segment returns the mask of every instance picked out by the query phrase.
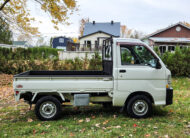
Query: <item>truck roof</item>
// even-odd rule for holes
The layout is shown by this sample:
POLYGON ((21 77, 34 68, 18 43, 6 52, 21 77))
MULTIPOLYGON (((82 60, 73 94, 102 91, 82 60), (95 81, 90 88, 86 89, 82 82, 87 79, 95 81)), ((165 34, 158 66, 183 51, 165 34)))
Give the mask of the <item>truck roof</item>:
POLYGON ((130 38, 113 38, 114 41, 119 42, 131 42, 140 43, 141 42, 142 44, 142 41, 138 39, 130 38))
POLYGON ((146 44, 144 42, 138 39, 130 38, 113 38, 113 41, 118 42, 132 43, 137 43, 146 44))

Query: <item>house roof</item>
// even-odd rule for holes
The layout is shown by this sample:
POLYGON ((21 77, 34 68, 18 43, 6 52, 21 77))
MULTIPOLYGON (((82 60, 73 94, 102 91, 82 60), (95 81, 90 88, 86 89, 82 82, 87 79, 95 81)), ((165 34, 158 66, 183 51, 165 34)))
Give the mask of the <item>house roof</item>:
MULTIPOLYGON (((81 37, 79 37, 79 39, 92 35, 98 33, 103 33, 111 36, 113 35, 102 31, 98 31, 87 35, 85 35, 81 37)), ((119 37, 119 36, 118 35, 118 37, 119 37)))
POLYGON ((155 42, 159 42, 170 43, 190 43, 190 38, 178 38, 172 37, 174 38, 170 37, 168 38, 158 37, 150 37, 149 39, 155 42))
POLYGON ((112 22, 107 23, 109 22, 105 23, 97 23, 93 22, 95 23, 86 23, 84 29, 83 37, 88 35, 94 33, 101 31, 108 34, 118 37, 120 36, 120 22, 116 22, 110 23, 112 22))
POLYGON ((13 41, 13 45, 26 45, 24 44, 28 41, 13 41))
POLYGON ((142 39, 142 40, 153 36, 160 33, 165 31, 175 26, 180 25, 190 30, 190 27, 186 26, 184 23, 180 22, 177 23, 162 29, 158 30, 157 31, 152 33, 148 35, 143 38, 142 39))

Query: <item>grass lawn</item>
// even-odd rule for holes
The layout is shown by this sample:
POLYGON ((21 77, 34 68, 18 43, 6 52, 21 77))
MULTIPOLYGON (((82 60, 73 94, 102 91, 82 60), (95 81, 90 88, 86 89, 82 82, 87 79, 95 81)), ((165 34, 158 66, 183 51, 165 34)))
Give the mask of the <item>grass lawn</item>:
MULTIPOLYGON (((16 104, 14 101, 10 102, 9 99, 14 98, 12 94, 3 99, 2 93, 0 99, 0 137, 166 137, 164 138, 173 137, 180 137, 178 138, 190 137, 190 79, 186 78, 173 78, 174 96, 174 104, 166 107, 154 107, 154 112, 152 118, 142 119, 132 119, 121 113, 119 108, 104 109, 101 105, 94 105, 91 107, 81 108, 77 110, 70 107, 63 107, 63 114, 61 119, 57 121, 43 122, 37 119, 34 113, 34 108, 31 110, 29 110, 29 106, 22 102, 16 104)), ((11 91, 11 84, 7 88, 2 87, 1 91, 11 91)))

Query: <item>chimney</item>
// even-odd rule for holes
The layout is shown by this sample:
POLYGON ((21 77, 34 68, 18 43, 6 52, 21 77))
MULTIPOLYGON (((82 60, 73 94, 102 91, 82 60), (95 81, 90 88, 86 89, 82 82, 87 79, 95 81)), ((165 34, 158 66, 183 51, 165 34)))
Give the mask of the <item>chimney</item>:
POLYGON ((95 21, 93 21, 93 25, 95 25, 95 21))
POLYGON ((113 19, 111 22, 112 26, 114 23, 113 19))

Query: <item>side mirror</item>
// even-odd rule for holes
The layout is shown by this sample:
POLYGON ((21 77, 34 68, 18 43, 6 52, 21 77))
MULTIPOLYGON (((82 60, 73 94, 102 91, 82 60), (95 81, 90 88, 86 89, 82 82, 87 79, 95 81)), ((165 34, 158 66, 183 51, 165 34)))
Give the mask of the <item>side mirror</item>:
POLYGON ((158 58, 157 60, 156 58, 156 69, 161 69, 162 66, 161 65, 158 58))

